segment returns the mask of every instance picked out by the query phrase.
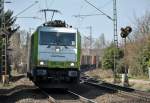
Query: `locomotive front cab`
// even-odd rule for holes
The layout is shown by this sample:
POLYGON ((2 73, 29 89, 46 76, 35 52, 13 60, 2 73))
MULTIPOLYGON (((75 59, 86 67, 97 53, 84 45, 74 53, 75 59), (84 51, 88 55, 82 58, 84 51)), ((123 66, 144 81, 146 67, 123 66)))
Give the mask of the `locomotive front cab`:
POLYGON ((63 84, 64 83, 77 83, 79 82, 79 78, 80 72, 79 74, 80 60, 79 43, 78 43, 80 39, 78 40, 79 36, 76 30, 72 28, 68 28, 60 27, 62 28, 50 27, 39 27, 38 32, 38 45, 37 65, 32 69, 32 73, 34 76, 34 81, 44 82, 47 81, 55 84, 56 82, 59 83, 63 84))

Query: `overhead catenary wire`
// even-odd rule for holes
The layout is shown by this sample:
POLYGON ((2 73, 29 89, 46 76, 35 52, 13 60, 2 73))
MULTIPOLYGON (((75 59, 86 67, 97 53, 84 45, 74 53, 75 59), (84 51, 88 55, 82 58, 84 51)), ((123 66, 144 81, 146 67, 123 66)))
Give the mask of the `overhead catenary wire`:
MULTIPOLYGON (((20 17, 17 17, 32 7, 39 2, 37 1, 35 1, 35 2, 26 8, 24 9, 13 17, 16 18, 14 19, 18 18, 20 17)), ((10 20, 12 19, 8 19, 6 22, 6 25, 10 20)), ((36 18, 35 16, 34 18, 36 18)))
POLYGON ((21 14, 23 13, 32 7, 39 2, 37 1, 35 1, 35 2, 26 8, 24 9, 13 17, 16 17, 21 14))
MULTIPOLYGON (((109 1, 105 1, 107 2, 105 3, 99 7, 97 8, 102 9, 103 9, 112 3, 112 0, 107 0, 109 1)), ((93 11, 92 12, 92 13, 96 11, 95 10, 93 11)))
POLYGON ((81 14, 77 15, 72 15, 75 17, 82 17, 93 16, 97 16, 102 15, 104 14, 84 14, 80 15, 81 14))
POLYGON ((43 19, 38 17, 32 16, 34 17, 15 17, 18 18, 28 18, 31 19, 29 18, 33 19, 37 19, 41 20, 43 19))
MULTIPOLYGON (((82 5, 80 8, 79 13, 78 15, 72 15, 75 17, 81 18, 82 20, 86 17, 93 16, 105 15, 103 14, 91 14, 93 13, 89 14, 82 14, 81 16, 81 9, 86 5, 82 5)), ((100 8, 106 7, 108 5, 113 1, 111 0, 107 0, 109 1, 105 1, 107 2, 103 4, 100 8)))
POLYGON ((83 0, 86 2, 90 5, 96 9, 104 15, 109 19, 113 21, 114 19, 105 13, 94 5, 88 1, 87 0, 83 0))
MULTIPOLYGON (((77 24, 79 28, 81 26, 84 19, 85 18, 81 18, 81 17, 77 20, 77 24)), ((80 7, 79 11, 79 15, 80 15, 82 10, 85 5, 83 3, 80 7)), ((75 15, 72 16, 75 17, 75 15)))

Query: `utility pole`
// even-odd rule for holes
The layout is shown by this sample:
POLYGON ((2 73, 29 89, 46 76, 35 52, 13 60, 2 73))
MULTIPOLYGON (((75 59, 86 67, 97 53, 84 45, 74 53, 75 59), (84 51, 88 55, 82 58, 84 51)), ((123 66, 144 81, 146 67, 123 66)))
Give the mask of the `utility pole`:
POLYGON ((1 20, 2 18, 1 22, 2 20, 1 25, 1 31, 2 41, 1 56, 2 60, 1 58, 2 73, 2 80, 3 84, 8 83, 8 75, 7 60, 7 44, 8 36, 5 31, 6 27, 5 29, 5 21, 4 6, 4 0, 1 0, 1 20))
MULTIPOLYGON (((8 52, 7 48, 8 42, 8 35, 9 33, 6 29, 5 24, 6 24, 8 23, 10 19, 6 21, 5 18, 4 7, 4 3, 11 3, 10 1, 6 1, 6 2, 3 0, 1 0, 0 3, 0 7, 1 15, 0 13, 1 18, 1 22, 0 35, 2 38, 1 57, 1 61, 2 75, 2 80, 3 84, 5 84, 9 82, 9 69, 10 69, 8 65, 9 64, 8 61, 8 52)), ((35 1, 34 4, 30 5, 29 7, 24 9, 24 10, 20 12, 15 16, 13 17, 16 17, 24 12, 28 9, 35 5, 35 4, 39 2, 37 1, 35 1)))
POLYGON ((114 43, 115 47, 114 52, 114 64, 113 71, 114 79, 114 83, 116 83, 116 69, 117 65, 116 67, 117 63, 117 61, 118 57, 117 59, 118 55, 118 41, 117 26, 117 11, 116 4, 116 0, 113 0, 113 18, 111 17, 107 14, 98 8, 87 0, 83 0, 101 13, 101 15, 107 16, 106 17, 112 21, 113 21, 114 31, 113 29, 114 33, 114 43))
POLYGON ((4 4, 5 3, 10 3, 12 2, 8 1, 1 0, 0 5, 0 9, 1 13, 0 14, 1 18, 1 22, 0 35, 2 38, 2 43, 1 47, 2 45, 1 50, 1 62, 2 76, 2 80, 3 84, 5 84, 9 82, 9 75, 8 60, 8 52, 7 54, 8 50, 7 52, 8 38, 8 33, 5 26, 6 22, 5 19, 4 4))
POLYGON ((114 48, 115 46, 114 51, 114 70, 113 68, 114 72, 114 75, 113 73, 114 77, 114 81, 112 82, 116 83, 116 77, 117 73, 116 69, 117 65, 116 67, 117 63, 118 55, 118 40, 117 27, 117 11, 116 4, 116 0, 113 0, 113 18, 114 32, 114 46, 115 44, 114 48))

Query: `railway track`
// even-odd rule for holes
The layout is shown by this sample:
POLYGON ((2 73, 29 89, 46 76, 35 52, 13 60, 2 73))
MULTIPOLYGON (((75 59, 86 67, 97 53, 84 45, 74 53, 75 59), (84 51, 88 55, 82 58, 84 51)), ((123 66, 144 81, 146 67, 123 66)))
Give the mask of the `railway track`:
POLYGON ((38 86, 38 88, 41 92, 44 96, 45 95, 50 103, 57 103, 55 99, 52 97, 46 92, 40 88, 38 86))
POLYGON ((48 101, 51 103, 97 103, 97 102, 90 99, 84 97, 74 92, 69 90, 65 90, 63 91, 64 93, 63 94, 61 93, 58 94, 56 93, 57 94, 49 93, 50 92, 39 88, 40 90, 43 94, 43 95, 47 96, 48 101))
POLYGON ((113 92, 116 92, 120 94, 121 95, 128 96, 129 98, 133 98, 135 100, 136 98, 136 100, 148 103, 150 102, 150 94, 148 93, 147 93, 137 90, 130 88, 120 86, 104 82, 104 81, 97 80, 93 78, 91 78, 87 76, 84 77, 83 76, 81 81, 86 84, 95 86, 100 87, 104 89, 107 89, 113 92))
POLYGON ((78 97, 81 102, 86 103, 97 103, 97 102, 90 99, 84 97, 80 95, 69 90, 67 92, 74 95, 78 97))
POLYGON ((104 100, 103 103, 115 103, 114 101, 122 101, 117 103, 150 103, 150 94, 130 88, 127 88, 112 84, 107 83, 99 80, 94 80, 96 79, 88 77, 84 76, 86 77, 82 77, 81 81, 81 85, 78 88, 74 89, 67 90, 63 90, 63 93, 61 92, 57 89, 54 91, 48 90, 44 90, 39 88, 42 94, 43 95, 47 97, 48 102, 53 103, 98 103, 102 101, 100 100, 104 100), (106 101, 108 102, 105 102, 106 101))

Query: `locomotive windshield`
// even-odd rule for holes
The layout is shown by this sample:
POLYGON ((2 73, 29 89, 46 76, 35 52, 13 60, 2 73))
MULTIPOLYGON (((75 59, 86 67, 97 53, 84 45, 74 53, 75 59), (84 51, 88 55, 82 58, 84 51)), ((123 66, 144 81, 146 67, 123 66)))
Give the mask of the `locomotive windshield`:
POLYGON ((75 40, 76 34, 74 33, 69 33, 55 32, 49 32, 41 31, 40 34, 40 45, 54 45, 67 46, 71 46, 75 45, 75 40))

